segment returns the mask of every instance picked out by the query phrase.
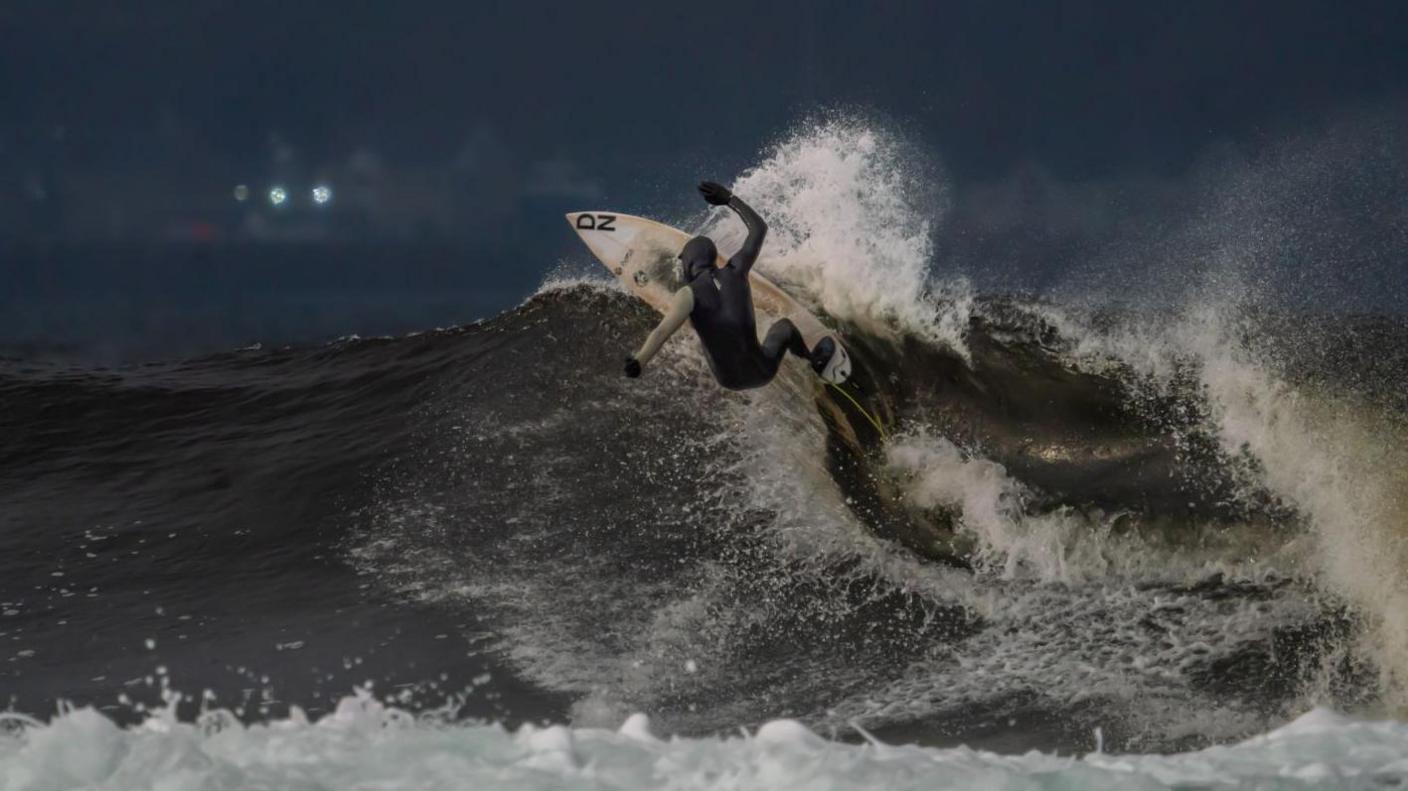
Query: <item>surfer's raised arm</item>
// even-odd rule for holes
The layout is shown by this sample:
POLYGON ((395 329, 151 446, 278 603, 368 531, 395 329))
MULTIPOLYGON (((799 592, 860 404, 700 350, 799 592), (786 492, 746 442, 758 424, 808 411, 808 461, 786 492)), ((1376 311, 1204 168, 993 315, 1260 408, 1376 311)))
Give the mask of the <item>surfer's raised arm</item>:
POLYGON ((739 251, 730 259, 729 264, 746 274, 757 260, 767 229, 766 224, 754 210, 727 189, 717 183, 705 181, 699 185, 699 190, 706 201, 712 205, 719 206, 727 205, 739 215, 748 230, 747 237, 739 251))
POLYGON ((643 366, 648 364, 667 340, 681 327, 688 318, 694 307, 693 291, 687 286, 677 291, 667 312, 662 320, 650 334, 641 348, 631 357, 627 358, 625 366, 625 375, 632 378, 640 376, 643 366))

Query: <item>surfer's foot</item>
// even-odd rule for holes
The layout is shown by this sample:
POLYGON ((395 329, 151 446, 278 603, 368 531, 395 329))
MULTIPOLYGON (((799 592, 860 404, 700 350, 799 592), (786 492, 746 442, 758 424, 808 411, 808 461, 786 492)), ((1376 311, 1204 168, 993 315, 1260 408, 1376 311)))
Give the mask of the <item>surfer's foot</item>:
POLYGON ((810 364, 816 374, 822 375, 827 365, 836 351, 836 345, 833 339, 828 336, 819 341, 810 353, 810 364))

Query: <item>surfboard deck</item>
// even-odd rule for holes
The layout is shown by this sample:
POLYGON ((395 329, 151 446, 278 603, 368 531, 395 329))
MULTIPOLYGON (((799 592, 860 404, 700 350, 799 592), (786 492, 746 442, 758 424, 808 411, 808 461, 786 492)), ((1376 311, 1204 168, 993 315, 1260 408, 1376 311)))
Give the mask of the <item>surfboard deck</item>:
MULTIPOLYGON (((663 314, 668 308, 674 293, 684 285, 679 273, 677 255, 691 236, 683 231, 649 219, 614 212, 585 211, 566 214, 568 222, 591 251, 632 293, 663 314)), ((799 329, 808 347, 813 348, 823 338, 830 337, 837 345, 837 354, 823 379, 835 383, 844 382, 850 372, 849 355, 839 338, 805 307, 766 277, 750 271, 750 283, 756 311, 772 320, 787 318, 799 329)), ((716 266, 724 266, 728 262, 721 255, 716 258, 716 266)), ((769 322, 759 321, 759 330, 765 332, 769 322)))

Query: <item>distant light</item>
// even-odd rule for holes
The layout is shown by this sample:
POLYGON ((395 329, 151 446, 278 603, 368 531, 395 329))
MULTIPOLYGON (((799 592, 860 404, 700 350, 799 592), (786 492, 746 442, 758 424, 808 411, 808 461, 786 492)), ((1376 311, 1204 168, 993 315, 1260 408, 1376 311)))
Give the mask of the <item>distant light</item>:
POLYGON ((249 196, 249 189, 247 185, 243 184, 239 184, 235 186, 233 191, 234 199, 239 202, 243 202, 247 200, 249 196))
POLYGON ((312 195, 314 202, 320 205, 326 204, 331 201, 332 191, 328 186, 320 185, 313 188, 312 195))
POLYGON ((282 206, 287 200, 288 196, 286 190, 280 186, 275 186, 269 190, 268 197, 271 204, 275 206, 282 206))

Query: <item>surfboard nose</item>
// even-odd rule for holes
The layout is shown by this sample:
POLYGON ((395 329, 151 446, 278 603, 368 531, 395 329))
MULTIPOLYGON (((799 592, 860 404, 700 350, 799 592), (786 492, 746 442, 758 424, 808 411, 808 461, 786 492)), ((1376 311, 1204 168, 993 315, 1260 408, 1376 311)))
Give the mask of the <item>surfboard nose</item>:
POLYGON ((584 232, 597 231, 606 232, 614 236, 630 235, 618 222, 628 217, 617 213, 598 211, 581 211, 566 213, 566 217, 569 223, 579 235, 585 236, 584 232))
POLYGON ((585 231, 596 230, 598 225, 598 216, 602 214, 601 212, 591 211, 573 211, 565 214, 565 217, 570 226, 580 235, 585 231))

